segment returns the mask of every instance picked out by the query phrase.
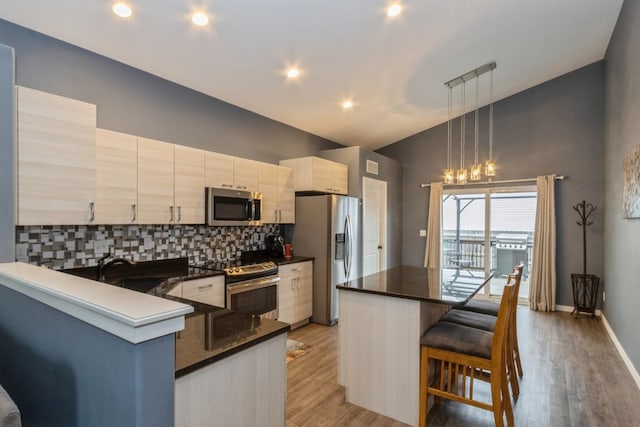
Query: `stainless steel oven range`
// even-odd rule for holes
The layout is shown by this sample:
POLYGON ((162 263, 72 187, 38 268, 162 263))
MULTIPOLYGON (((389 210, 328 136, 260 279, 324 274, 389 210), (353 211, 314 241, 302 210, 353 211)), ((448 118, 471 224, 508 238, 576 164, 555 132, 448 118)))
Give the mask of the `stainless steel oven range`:
POLYGON ((224 269, 226 288, 226 307, 239 312, 263 318, 278 319, 278 286, 280 279, 278 275, 278 266, 273 262, 269 261, 256 264, 229 267, 224 269))

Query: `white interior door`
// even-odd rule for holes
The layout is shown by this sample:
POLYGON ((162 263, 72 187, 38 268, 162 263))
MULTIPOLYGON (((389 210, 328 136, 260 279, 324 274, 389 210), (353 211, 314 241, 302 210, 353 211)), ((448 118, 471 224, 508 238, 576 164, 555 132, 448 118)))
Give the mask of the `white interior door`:
POLYGON ((387 239, 387 220, 386 216, 387 208, 387 182, 366 177, 363 177, 363 220, 362 224, 363 236, 363 277, 386 269, 388 251, 386 247, 387 239))

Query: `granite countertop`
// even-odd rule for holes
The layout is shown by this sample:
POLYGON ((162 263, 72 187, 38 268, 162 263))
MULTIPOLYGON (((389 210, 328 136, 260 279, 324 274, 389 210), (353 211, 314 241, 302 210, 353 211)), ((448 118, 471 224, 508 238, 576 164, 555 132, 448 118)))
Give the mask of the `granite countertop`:
POLYGON ((344 290, 362 292, 450 305, 455 306, 466 303, 490 280, 492 276, 485 277, 484 272, 466 270, 462 269, 431 269, 409 266, 399 266, 338 285, 337 288, 344 290))
MULTIPOLYGON (((290 330, 290 324, 270 319, 254 319, 250 316, 235 311, 169 295, 166 294, 182 281, 225 274, 221 271, 190 267, 186 258, 141 262, 132 267, 127 265, 114 265, 107 271, 106 278, 107 283, 190 305, 195 311, 185 316, 185 329, 176 333, 176 377, 182 376, 290 330)), ((91 279, 96 278, 96 266, 63 270, 63 272, 91 279)), ((287 262, 301 262, 288 259, 287 262)), ((297 257, 303 260, 308 260, 303 257, 297 257)))

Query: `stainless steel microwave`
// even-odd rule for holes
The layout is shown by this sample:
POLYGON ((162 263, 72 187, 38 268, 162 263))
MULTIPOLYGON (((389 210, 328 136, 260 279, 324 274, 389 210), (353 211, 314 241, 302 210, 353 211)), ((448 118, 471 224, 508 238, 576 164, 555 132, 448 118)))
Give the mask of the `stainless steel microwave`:
POLYGON ((262 203, 262 193, 213 188, 206 188, 206 209, 205 214, 207 225, 214 226, 253 225, 261 225, 262 203))

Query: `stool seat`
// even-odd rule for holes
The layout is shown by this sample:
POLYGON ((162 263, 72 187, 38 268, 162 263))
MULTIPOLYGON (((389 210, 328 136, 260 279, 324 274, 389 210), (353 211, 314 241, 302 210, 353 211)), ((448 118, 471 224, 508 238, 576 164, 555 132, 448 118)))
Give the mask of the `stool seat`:
POLYGON ((493 332, 495 328, 497 317, 487 314, 470 311, 456 309, 452 309, 443 316, 440 320, 445 321, 479 329, 486 331, 493 332))
POLYGON ((443 321, 439 321, 430 328, 421 339, 421 345, 473 356, 490 359, 491 355, 493 336, 492 332, 482 330, 454 323, 443 321))
POLYGON ((487 314, 488 315, 497 316, 499 308, 499 304, 490 301, 478 300, 474 299, 461 306, 455 309, 487 314))

